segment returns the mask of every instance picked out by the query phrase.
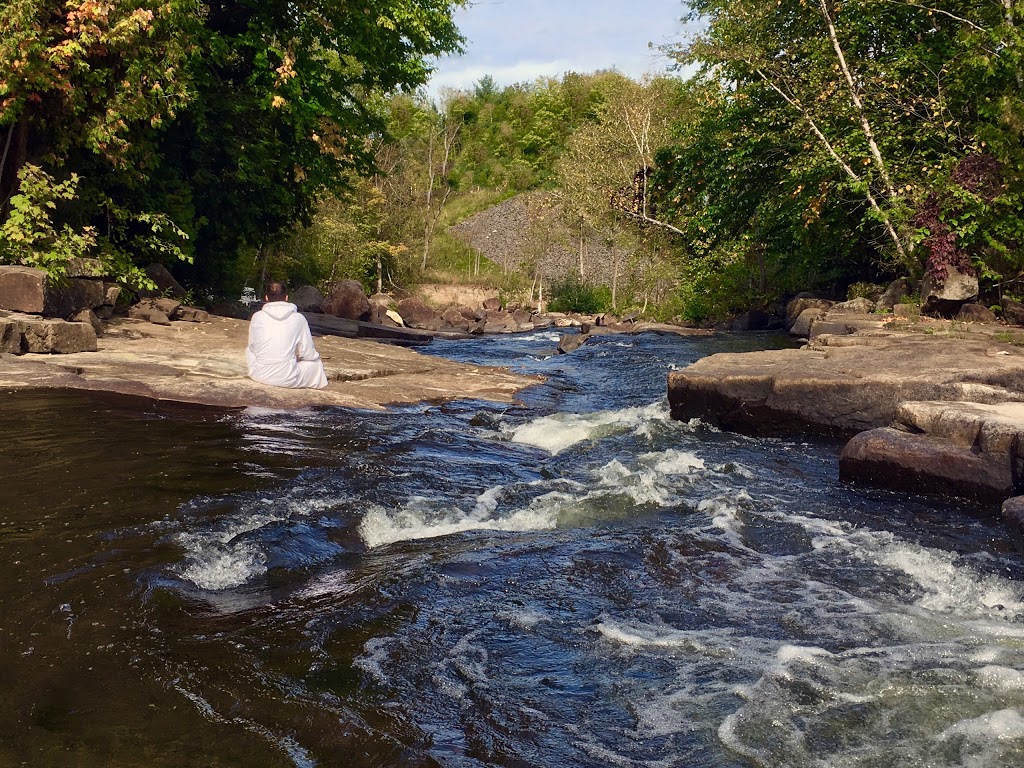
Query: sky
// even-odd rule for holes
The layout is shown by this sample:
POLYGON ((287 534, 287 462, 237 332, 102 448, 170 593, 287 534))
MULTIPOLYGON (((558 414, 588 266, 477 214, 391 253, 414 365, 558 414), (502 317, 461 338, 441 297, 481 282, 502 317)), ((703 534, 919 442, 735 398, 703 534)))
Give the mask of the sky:
POLYGON ((490 74, 500 87, 548 76, 558 77, 568 71, 584 73, 612 67, 629 76, 663 73, 670 61, 657 50, 657 46, 680 41, 684 27, 682 17, 687 10, 682 0, 475 0, 472 5, 455 13, 456 24, 467 39, 464 55, 439 59, 428 90, 436 95, 442 88, 469 88, 484 75, 490 74))

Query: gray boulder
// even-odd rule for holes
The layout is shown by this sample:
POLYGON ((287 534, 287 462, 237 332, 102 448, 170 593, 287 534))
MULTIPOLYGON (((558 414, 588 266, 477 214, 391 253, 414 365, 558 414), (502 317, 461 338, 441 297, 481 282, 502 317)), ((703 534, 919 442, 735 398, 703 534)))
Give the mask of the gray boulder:
POLYGON ((804 310, 792 325, 789 330, 790 335, 797 337, 809 338, 812 326, 814 322, 822 319, 826 313, 826 309, 813 307, 804 310))
POLYGON ((1014 325, 1024 326, 1024 307, 1021 303, 1008 298, 1001 299, 1002 315, 1005 321, 1014 325))
POLYGON ((1018 550, 1024 553, 1024 496, 1016 496, 1006 500, 1003 504, 1001 509, 1002 515, 1012 538, 1018 550))
POLYGON ((848 301, 835 304, 828 309, 828 314, 845 314, 854 313, 863 314, 875 312, 876 303, 865 297, 859 297, 848 301))
POLYGON ((410 297, 399 302, 397 306, 397 310, 405 326, 416 329, 435 331, 439 331, 443 324, 441 316, 421 299, 417 297, 410 297))
POLYGON ((358 281, 347 279, 337 282, 331 289, 328 297, 321 305, 322 311, 326 314, 355 321, 365 321, 370 319, 371 309, 369 300, 362 286, 358 281))
POLYGON ((145 274, 156 284, 156 290, 144 289, 139 291, 139 297, 144 298, 152 298, 168 296, 181 299, 187 296, 186 291, 163 264, 154 262, 145 267, 145 274))
POLYGON ((55 318, 26 318, 21 323, 22 337, 21 348, 23 352, 41 354, 67 354, 97 350, 97 337, 93 328, 89 323, 69 322, 55 318))
POLYGON ((892 311, 893 307, 898 304, 905 296, 909 295, 910 289, 907 279, 900 278, 892 281, 878 300, 877 304, 877 308, 887 311, 892 311))
POLYGON ((576 333, 574 334, 563 334, 560 338, 557 347, 557 351, 561 354, 567 354, 573 352, 585 343, 591 336, 587 333, 576 333))
POLYGON ((787 328, 790 328, 804 311, 811 308, 826 310, 833 305, 834 302, 828 300, 807 296, 798 296, 789 302, 786 307, 785 323, 787 328))
POLYGON ((969 303, 962 306, 956 316, 956 320, 962 322, 991 323, 997 322, 998 319, 992 311, 983 305, 974 303, 969 303))
POLYGON ((312 286, 304 285, 293 291, 289 291, 289 300, 296 305, 299 312, 321 312, 325 297, 319 290, 312 286))
POLYGON ((965 303, 975 300, 978 296, 979 290, 979 285, 977 276, 961 272, 950 266, 947 270, 946 278, 940 282, 930 275, 926 275, 922 283, 921 293, 923 310, 928 314, 933 314, 945 317, 953 317, 965 303))

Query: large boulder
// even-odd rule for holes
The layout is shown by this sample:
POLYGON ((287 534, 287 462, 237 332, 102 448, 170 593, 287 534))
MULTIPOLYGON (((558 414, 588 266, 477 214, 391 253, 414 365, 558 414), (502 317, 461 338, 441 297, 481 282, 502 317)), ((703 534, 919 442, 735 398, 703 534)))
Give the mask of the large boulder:
POLYGON ((439 330, 443 324, 441 316, 421 299, 417 297, 409 297, 399 302, 396 309, 405 326, 416 329, 435 331, 439 330))
POLYGON ((445 325, 463 331, 468 331, 476 322, 467 318, 459 307, 452 306, 447 308, 442 312, 441 317, 445 325))
POLYGON ((898 490, 944 493, 981 499, 1004 499, 1012 494, 1014 486, 1010 465, 986 455, 980 455, 954 441, 929 435, 913 434, 890 428, 880 428, 863 432, 852 438, 843 449, 840 459, 840 479, 898 490))
POLYGON ((591 336, 587 333, 575 333, 573 334, 564 334, 561 336, 557 346, 558 353, 563 354, 567 354, 573 352, 585 343, 591 336))
POLYGON ((876 303, 865 297, 859 297, 846 301, 835 304, 828 309, 828 314, 863 314, 875 312, 876 303))
POLYGON ((312 286, 304 285, 289 293, 289 300, 296 305, 299 312, 322 312, 322 306, 325 300, 324 296, 319 290, 312 286))
POLYGON ((10 317, 5 313, 0 312, 0 353, 21 354, 21 344, 23 336, 21 324, 15 319, 10 317))
POLYGON ((142 289, 137 294, 142 298, 153 298, 166 296, 181 299, 187 297, 187 292, 163 264, 155 262, 148 265, 145 269, 146 276, 155 283, 156 289, 142 289))
POLYGON ((482 303, 483 310, 498 311, 502 309, 502 303, 500 297, 493 297, 486 299, 482 303))
POLYGON ((362 286, 357 280, 345 279, 333 285, 328 296, 321 306, 322 311, 326 314, 355 321, 366 321, 370 319, 371 309, 369 300, 362 286))
POLYGON ((1002 314, 1003 318, 1006 322, 1019 326, 1024 326, 1024 304, 1008 298, 1001 299, 1002 314))
POLYGON ((899 278, 891 282, 877 302, 877 308, 884 311, 891 311, 895 305, 899 304, 902 299, 910 293, 909 281, 905 278, 899 278))
POLYGON ((95 331, 89 323, 69 322, 55 318, 37 318, 33 317, 22 320, 22 335, 21 348, 23 352, 42 354, 67 354, 97 350, 97 339, 95 331))
POLYGON ((731 320, 728 324, 728 329, 736 332, 759 331, 767 330, 773 326, 773 318, 764 311, 756 309, 752 309, 739 315, 731 320))
POLYGON ((882 337, 868 336, 816 337, 816 348, 774 350, 746 353, 722 353, 705 357, 684 369, 668 374, 668 395, 672 416, 685 421, 696 417, 723 428, 752 433, 779 433, 809 430, 846 434, 890 425, 900 404, 909 401, 973 401, 983 403, 1024 401, 1024 350, 1007 345, 999 351, 1007 353, 989 357, 992 341, 987 338, 942 338, 921 334, 882 337))
POLYGON ((806 296, 798 296, 789 302, 786 307, 785 325, 789 330, 803 312, 810 308, 825 310, 832 306, 834 302, 828 300, 806 296))
POLYGON ((955 319, 961 322, 984 323, 992 323, 997 322, 998 317, 989 309, 981 304, 971 303, 963 305, 957 314, 955 319))
POLYGON ((926 313, 947 317, 953 317, 965 303, 975 300, 978 296, 979 290, 978 278, 949 266, 945 278, 941 280, 927 274, 922 283, 921 295, 923 308, 926 313))
POLYGON ((826 315, 826 309, 811 307, 803 311, 792 325, 789 330, 790 335, 805 338, 809 338, 812 326, 815 322, 820 320, 826 315))
POLYGON ((79 278, 70 278, 58 285, 51 281, 44 270, 21 266, 0 266, 0 309, 54 317, 65 318, 83 309, 91 309, 105 303, 107 294, 103 279, 79 278))

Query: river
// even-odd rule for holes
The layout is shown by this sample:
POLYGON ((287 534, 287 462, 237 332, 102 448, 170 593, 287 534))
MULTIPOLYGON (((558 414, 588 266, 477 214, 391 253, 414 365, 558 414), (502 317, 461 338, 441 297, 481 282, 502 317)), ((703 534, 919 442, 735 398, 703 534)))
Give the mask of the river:
POLYGON ((1017 768, 1024 763, 1024 563, 991 510, 945 499, 847 487, 836 482, 839 442, 807 438, 750 438, 668 418, 665 375, 707 354, 789 343, 765 336, 696 338, 655 335, 598 337, 571 355, 553 356, 557 333, 435 343, 429 353, 548 376, 513 406, 468 401, 367 413, 340 409, 223 412, 73 393, 5 392, 0 413, 0 766, 352 766, 724 768, 975 766, 1017 768))

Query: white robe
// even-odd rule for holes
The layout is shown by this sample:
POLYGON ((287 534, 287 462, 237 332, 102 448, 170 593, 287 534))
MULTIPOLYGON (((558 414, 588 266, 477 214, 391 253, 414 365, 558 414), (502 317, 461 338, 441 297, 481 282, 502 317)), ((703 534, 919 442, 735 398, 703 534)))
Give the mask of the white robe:
POLYGON ((320 357, 314 346, 307 320, 297 312, 297 306, 288 302, 269 302, 251 317, 246 355, 250 378, 260 383, 289 388, 325 388, 328 383, 320 357))

